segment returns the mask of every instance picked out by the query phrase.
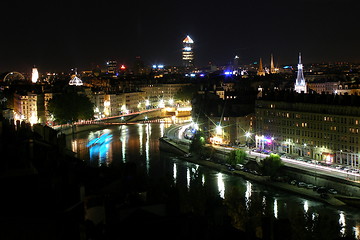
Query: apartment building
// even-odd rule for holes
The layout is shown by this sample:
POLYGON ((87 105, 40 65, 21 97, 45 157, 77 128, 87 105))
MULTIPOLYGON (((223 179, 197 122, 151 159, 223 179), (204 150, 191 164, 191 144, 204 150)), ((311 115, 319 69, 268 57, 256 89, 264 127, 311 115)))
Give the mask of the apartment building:
POLYGON ((360 167, 359 151, 360 135, 359 131, 360 125, 360 96, 349 96, 310 94, 299 94, 291 92, 278 92, 276 93, 266 93, 262 98, 257 100, 255 109, 256 119, 256 125, 255 130, 257 147, 284 152, 295 155, 308 157, 329 163, 335 163, 347 165, 354 167, 360 167))
POLYGON ((38 121, 38 98, 37 94, 29 92, 25 93, 15 93, 14 96, 14 106, 15 118, 34 123, 38 121))

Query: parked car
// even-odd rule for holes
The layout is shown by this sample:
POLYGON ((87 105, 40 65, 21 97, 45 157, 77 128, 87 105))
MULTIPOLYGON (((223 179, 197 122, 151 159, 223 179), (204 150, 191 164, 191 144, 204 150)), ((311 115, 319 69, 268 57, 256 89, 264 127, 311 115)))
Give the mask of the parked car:
POLYGON ((240 170, 242 170, 244 167, 244 165, 240 164, 236 164, 235 169, 240 170))
POLYGON ((228 169, 230 171, 234 171, 235 169, 231 166, 229 166, 228 169))
POLYGON ((331 189, 328 190, 328 193, 335 194, 337 194, 337 191, 336 190, 331 188, 331 189))
POLYGON ((306 187, 307 184, 303 182, 298 182, 297 186, 300 187, 306 187))
POLYGON ((289 183, 292 185, 296 185, 297 183, 297 181, 295 180, 293 180, 289 183))
POLYGON ((313 189, 315 186, 312 184, 307 184, 306 188, 307 187, 309 189, 313 189))

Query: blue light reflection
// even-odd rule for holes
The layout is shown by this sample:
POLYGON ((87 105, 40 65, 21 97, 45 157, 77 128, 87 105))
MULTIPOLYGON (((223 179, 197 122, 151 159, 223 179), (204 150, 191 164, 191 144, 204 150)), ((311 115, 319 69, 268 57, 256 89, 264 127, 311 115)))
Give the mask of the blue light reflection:
POLYGON ((112 143, 113 135, 109 133, 105 133, 97 137, 96 137, 90 140, 86 145, 89 149, 90 156, 90 160, 93 161, 98 159, 99 161, 99 165, 105 164, 108 165, 109 163, 109 153, 108 155, 109 150, 111 141, 112 143))

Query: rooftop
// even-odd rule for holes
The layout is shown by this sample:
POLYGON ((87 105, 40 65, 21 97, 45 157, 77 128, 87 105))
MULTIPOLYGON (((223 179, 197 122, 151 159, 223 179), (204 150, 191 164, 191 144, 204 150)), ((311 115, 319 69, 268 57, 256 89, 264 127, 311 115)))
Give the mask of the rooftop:
POLYGON ((262 95, 258 100, 273 101, 293 103, 300 103, 319 104, 330 105, 347 106, 360 107, 360 96, 356 95, 350 95, 346 94, 342 95, 336 94, 319 94, 314 92, 305 94, 303 93, 299 93, 292 91, 265 91, 262 95))

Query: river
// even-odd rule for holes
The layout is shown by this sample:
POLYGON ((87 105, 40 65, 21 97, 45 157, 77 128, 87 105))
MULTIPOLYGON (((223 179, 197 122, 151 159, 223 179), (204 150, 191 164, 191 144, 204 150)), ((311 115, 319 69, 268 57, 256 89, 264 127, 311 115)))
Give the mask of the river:
MULTIPOLYGON (((105 166, 111 167, 126 162, 134 162, 145 177, 143 181, 147 181, 151 184, 161 184, 175 185, 182 189, 180 198, 184 209, 196 209, 200 212, 211 211, 205 207, 209 201, 221 201, 231 219, 234 227, 243 230, 252 227, 254 232, 258 232, 259 226, 264 226, 264 218, 274 228, 279 222, 285 234, 290 234, 288 239, 334 239, 338 237, 353 237, 360 240, 360 213, 357 209, 349 207, 336 208, 323 203, 304 198, 254 183, 237 176, 228 175, 194 164, 182 161, 176 155, 159 151, 159 138, 163 135, 167 125, 163 123, 148 123, 144 124, 122 125, 111 126, 105 129, 78 133, 73 140, 70 135, 67 140, 68 147, 77 153, 78 157, 94 167, 105 166)), ((162 194, 160 187, 155 194, 162 194)), ((258 236, 265 233, 265 230, 261 230, 258 236)))

